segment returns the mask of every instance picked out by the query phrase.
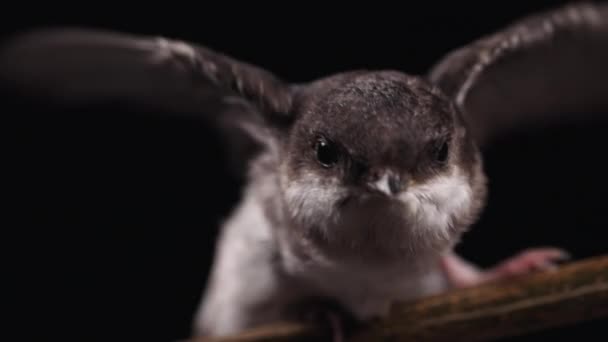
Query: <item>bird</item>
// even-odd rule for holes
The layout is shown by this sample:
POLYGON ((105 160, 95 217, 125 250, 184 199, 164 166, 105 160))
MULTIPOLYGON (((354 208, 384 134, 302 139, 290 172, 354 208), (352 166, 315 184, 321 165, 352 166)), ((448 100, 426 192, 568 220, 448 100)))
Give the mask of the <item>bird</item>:
MULTIPOLYGON (((210 275, 192 324, 193 335, 220 336, 236 334, 256 326, 288 318, 306 316, 307 304, 330 299, 359 321, 385 316, 393 302, 419 298, 456 288, 468 287, 552 268, 569 255, 559 247, 531 247, 485 270, 458 256, 454 249, 485 209, 488 189, 482 154, 484 146, 513 129, 544 120, 583 120, 593 115, 574 116, 570 113, 606 113, 608 102, 604 83, 608 76, 608 4, 579 2, 534 13, 451 51, 437 61, 426 74, 416 75, 393 69, 360 69, 340 72, 302 83, 289 82, 268 70, 196 43, 163 36, 148 36, 84 27, 45 28, 16 34, 0 45, 0 83, 54 100, 74 104, 116 101, 182 113, 208 122, 221 131, 246 182, 239 202, 221 226, 210 275)), ((322 316, 336 331, 335 340, 341 340, 334 309, 321 305, 322 316)))

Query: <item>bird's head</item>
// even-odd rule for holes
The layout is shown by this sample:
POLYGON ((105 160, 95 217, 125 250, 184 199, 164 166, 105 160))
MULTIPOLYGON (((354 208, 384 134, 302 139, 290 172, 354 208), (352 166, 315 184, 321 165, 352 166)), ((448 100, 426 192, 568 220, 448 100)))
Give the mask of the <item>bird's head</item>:
POLYGON ((480 155, 476 146, 469 136, 465 122, 450 100, 422 79, 393 71, 371 72, 362 71, 342 74, 319 80, 300 90, 295 97, 293 111, 294 120, 283 146, 280 169, 282 193, 288 214, 293 223, 292 231, 321 253, 338 257, 384 260, 416 255, 419 251, 441 251, 453 245, 476 217, 481 209, 486 190, 480 155))

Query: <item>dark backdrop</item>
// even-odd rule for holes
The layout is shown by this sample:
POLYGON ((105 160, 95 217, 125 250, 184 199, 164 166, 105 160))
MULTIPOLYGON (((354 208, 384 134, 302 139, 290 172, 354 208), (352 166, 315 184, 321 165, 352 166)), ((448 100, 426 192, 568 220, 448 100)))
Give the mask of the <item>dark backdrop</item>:
MULTIPOLYGON (((9 285, 10 316, 21 324, 8 324, 24 337, 33 334, 53 339, 80 338, 87 340, 171 340, 188 337, 192 317, 205 281, 217 227, 238 198, 240 183, 225 172, 225 162, 215 133, 198 121, 173 118, 169 113, 153 113, 111 105, 71 110, 36 101, 4 89, 1 100, 5 151, 2 158, 6 215, 3 229, 8 273, 3 277, 9 285)), ((3 10, 3 34, 45 25, 76 25, 171 36, 194 41, 271 70, 287 80, 298 82, 353 68, 389 68, 421 74, 446 52, 492 31, 529 12, 544 9, 564 1, 538 1, 533 4, 493 3, 485 5, 463 4, 453 8, 441 3, 405 3, 391 9, 382 5, 346 9, 331 14, 326 7, 309 8, 305 3, 289 4, 281 8, 257 8, 235 4, 212 8, 202 1, 186 9, 168 2, 127 10, 121 6, 82 4, 68 9, 41 5, 23 10, 3 10)), ((466 237, 459 250, 465 256, 485 267, 529 246, 556 245, 570 250, 576 260, 608 251, 604 240, 607 182, 605 123, 590 125, 544 127, 515 133, 486 151, 491 190, 489 206, 478 225, 466 237)), ((599 340, 608 337, 601 327, 606 321, 583 324, 533 336, 574 338, 590 332, 599 340)))

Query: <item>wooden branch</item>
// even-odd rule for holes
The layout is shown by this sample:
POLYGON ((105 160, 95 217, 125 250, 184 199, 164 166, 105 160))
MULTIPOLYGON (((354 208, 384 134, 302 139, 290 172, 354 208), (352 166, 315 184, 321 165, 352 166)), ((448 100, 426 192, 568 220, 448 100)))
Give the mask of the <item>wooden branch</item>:
MULTIPOLYGON (((361 331, 355 334, 350 340, 359 342, 388 340, 393 341, 452 341, 456 340, 481 341, 515 336, 608 316, 608 256, 601 256, 567 264, 554 271, 537 273, 509 281, 458 290, 406 303, 398 303, 393 306, 390 315, 381 321, 370 323, 361 331)), ((311 327, 293 323, 278 323, 254 329, 240 335, 219 339, 197 338, 190 342, 217 341, 253 342, 262 341, 311 341, 328 340, 328 335, 311 327)))

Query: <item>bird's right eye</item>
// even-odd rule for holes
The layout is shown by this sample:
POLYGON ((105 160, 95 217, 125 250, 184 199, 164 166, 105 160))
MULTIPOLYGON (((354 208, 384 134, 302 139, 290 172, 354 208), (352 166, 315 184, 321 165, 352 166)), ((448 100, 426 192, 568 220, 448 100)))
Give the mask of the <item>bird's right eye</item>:
POLYGON ((315 148, 316 156, 318 161, 323 167, 328 168, 332 167, 338 162, 339 158, 339 152, 337 146, 332 142, 322 137, 317 137, 315 144, 315 148))

